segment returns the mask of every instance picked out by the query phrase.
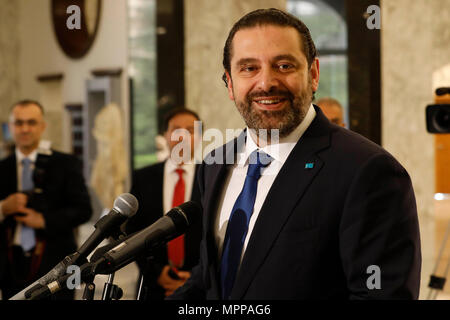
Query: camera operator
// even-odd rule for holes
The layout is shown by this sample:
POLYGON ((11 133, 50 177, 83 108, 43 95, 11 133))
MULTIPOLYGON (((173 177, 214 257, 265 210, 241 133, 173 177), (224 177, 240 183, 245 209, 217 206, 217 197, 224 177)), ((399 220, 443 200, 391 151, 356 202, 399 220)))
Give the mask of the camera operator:
MULTIPOLYGON (((14 153, 0 163, 0 287, 5 300, 45 274, 62 259, 76 250, 74 228, 90 219, 92 212, 89 195, 81 171, 81 162, 73 156, 55 151, 48 148, 42 149, 41 137, 46 127, 43 108, 37 101, 23 100, 14 104, 11 109, 9 127, 16 145, 14 153)), ((73 291, 62 291, 55 299, 73 299, 73 291)))

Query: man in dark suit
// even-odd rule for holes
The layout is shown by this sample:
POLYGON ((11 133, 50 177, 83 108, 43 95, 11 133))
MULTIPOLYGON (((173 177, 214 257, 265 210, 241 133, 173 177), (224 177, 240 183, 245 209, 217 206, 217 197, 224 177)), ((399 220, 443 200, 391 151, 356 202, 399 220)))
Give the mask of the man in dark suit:
MULTIPOLYGON (((131 192, 136 197, 139 203, 139 208, 135 216, 128 221, 125 228, 127 234, 143 229, 156 221, 172 208, 190 200, 200 202, 200 197, 196 175, 197 167, 193 159, 195 139, 198 139, 199 132, 195 132, 195 121, 200 121, 198 115, 193 111, 183 108, 176 108, 168 113, 165 118, 164 127, 165 136, 170 152, 169 158, 165 161, 134 171, 131 192)), ((190 269, 198 263, 199 255, 199 246, 201 238, 201 221, 197 221, 188 231, 185 235, 156 250, 147 261, 140 260, 138 264, 144 277, 145 298, 139 298, 150 300, 161 300, 183 284, 190 275, 190 269), (178 244, 173 242, 182 240, 178 244)))
MULTIPOLYGON (((74 252, 77 248, 73 229, 90 219, 92 212, 89 195, 81 171, 81 162, 73 156, 55 151, 43 145, 41 137, 46 127, 43 108, 37 101, 24 100, 15 104, 11 110, 10 127, 16 146, 14 153, 0 162, 0 173, 1 177, 0 190, 0 286, 5 300, 45 274, 66 256, 74 252)), ((54 297, 65 299, 73 298, 73 291, 64 291, 54 297)))
POLYGON ((248 13, 233 26, 224 49, 224 78, 229 92, 248 127, 237 139, 207 156, 199 170, 199 179, 204 221, 199 265, 194 268, 190 279, 168 299, 395 299, 417 299, 419 291, 421 257, 418 221, 414 193, 408 173, 387 151, 359 135, 329 122, 318 107, 311 104, 319 82, 319 60, 308 29, 300 20, 280 10, 264 9, 248 13))

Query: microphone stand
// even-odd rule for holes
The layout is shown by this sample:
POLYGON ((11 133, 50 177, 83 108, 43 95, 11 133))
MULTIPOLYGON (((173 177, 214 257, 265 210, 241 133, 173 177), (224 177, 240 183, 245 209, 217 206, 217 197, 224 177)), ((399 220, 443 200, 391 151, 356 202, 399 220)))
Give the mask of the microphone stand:
POLYGON ((95 276, 93 277, 87 281, 86 282, 85 288, 82 299, 85 300, 94 300, 95 289, 95 285, 94 280, 93 282, 95 276))
POLYGON ((113 284, 115 273, 114 271, 113 273, 109 274, 108 279, 104 286, 104 289, 102 295, 102 300, 110 301, 111 300, 119 300, 123 295, 123 290, 118 286, 114 284, 113 284))
POLYGON ((146 295, 146 288, 144 286, 144 275, 142 272, 139 279, 139 285, 136 300, 144 300, 146 295))
POLYGON ((443 291, 446 281, 446 276, 448 275, 450 268, 450 257, 448 260, 445 268, 444 275, 440 276, 437 276, 437 270, 444 252, 450 233, 450 222, 449 222, 442 242, 434 270, 430 276, 429 286, 430 290, 427 299, 428 300, 436 300, 439 291, 443 291))
POLYGON ((145 277, 144 275, 148 268, 151 262, 149 261, 154 257, 150 256, 149 257, 143 258, 143 264, 141 265, 138 264, 140 271, 139 281, 139 285, 137 293, 136 300, 140 300, 145 301, 147 298, 148 291, 148 287, 145 284, 144 279, 145 281, 145 277))

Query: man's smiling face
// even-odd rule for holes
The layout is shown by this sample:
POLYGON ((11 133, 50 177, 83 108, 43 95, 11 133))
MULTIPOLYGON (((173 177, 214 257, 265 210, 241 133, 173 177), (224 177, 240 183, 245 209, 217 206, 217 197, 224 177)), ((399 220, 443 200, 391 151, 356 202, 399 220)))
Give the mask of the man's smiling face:
POLYGON ((272 25, 263 25, 254 27, 241 29, 234 36, 232 44, 231 61, 231 76, 227 71, 228 91, 230 99, 234 100, 237 107, 249 128, 254 129, 279 129, 280 138, 286 136, 298 126, 304 118, 312 100, 313 92, 317 90, 319 78, 319 66, 318 59, 315 59, 309 68, 306 57, 302 50, 301 39, 297 30, 291 27, 284 27, 272 25))

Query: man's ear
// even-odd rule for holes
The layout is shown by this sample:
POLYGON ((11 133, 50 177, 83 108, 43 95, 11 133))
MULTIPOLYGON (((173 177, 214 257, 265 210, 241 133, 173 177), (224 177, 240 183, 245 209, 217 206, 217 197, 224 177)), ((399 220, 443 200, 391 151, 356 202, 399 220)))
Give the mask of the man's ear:
POLYGON ((227 88, 230 100, 234 100, 233 86, 230 74, 229 75, 228 71, 225 71, 226 78, 227 84, 227 88))
POLYGON ((319 58, 315 58, 311 66, 310 71, 310 75, 312 88, 313 92, 316 92, 318 90, 320 74, 319 62, 319 58))

